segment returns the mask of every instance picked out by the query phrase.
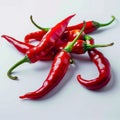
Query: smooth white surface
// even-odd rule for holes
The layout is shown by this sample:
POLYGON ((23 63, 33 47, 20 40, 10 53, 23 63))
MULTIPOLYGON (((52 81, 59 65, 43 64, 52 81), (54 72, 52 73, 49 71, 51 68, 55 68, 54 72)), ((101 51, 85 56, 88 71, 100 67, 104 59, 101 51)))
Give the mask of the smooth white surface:
POLYGON ((99 50, 105 54, 105 55, 110 61, 112 68, 112 78, 110 83, 103 89, 97 92, 90 91, 81 86, 76 79, 77 74, 81 74, 85 78, 90 79, 96 77, 98 73, 96 68, 93 63, 88 60, 87 54, 78 57, 74 56, 75 65, 71 66, 68 71, 62 82, 49 94, 43 98, 39 100, 34 101, 30 100, 23 100, 19 99, 19 95, 21 95, 27 92, 35 90, 40 87, 42 83, 46 77, 49 71, 52 61, 46 62, 38 62, 32 65, 26 64, 21 66, 16 69, 14 75, 18 75, 19 79, 18 81, 13 81, 8 78, 6 74, 7 70, 16 62, 24 56, 15 50, 13 46, 1 38, 0 43, 0 83, 0 120, 25 120, 23 119, 31 120, 94 120, 119 120, 120 118, 120 66, 120 53, 119 55, 120 47, 120 1, 118 0, 0 0, 0 35, 6 34, 16 38, 22 41, 24 37, 27 33, 39 30, 33 26, 30 21, 29 16, 33 15, 35 21, 41 25, 41 26, 50 27, 52 26, 69 15, 76 13, 76 16, 71 20, 70 25, 75 24, 80 22, 84 20, 95 20, 101 22, 105 22, 110 20, 112 15, 116 16, 116 21, 111 25, 107 27, 99 29, 97 32, 90 34, 95 40, 95 42, 99 44, 115 42, 114 46, 106 48, 99 48, 99 50))

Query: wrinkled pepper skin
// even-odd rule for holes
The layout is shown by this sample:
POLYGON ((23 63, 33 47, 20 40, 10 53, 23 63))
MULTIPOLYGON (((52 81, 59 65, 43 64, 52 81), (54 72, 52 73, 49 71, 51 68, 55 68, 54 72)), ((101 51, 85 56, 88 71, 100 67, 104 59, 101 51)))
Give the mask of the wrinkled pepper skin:
POLYGON ((96 49, 91 49, 93 50, 89 50, 88 53, 90 57, 90 59, 94 62, 97 67, 99 72, 99 76, 96 78, 91 80, 87 80, 83 79, 79 74, 77 77, 77 78, 80 84, 81 84, 88 89, 93 90, 97 90, 102 88, 108 84, 111 78, 111 68, 110 63, 106 57, 99 51, 96 49))
POLYGON ((22 98, 36 99, 40 98, 44 96, 48 93, 54 88, 55 88, 62 79, 66 73, 70 63, 70 57, 71 59, 70 55, 71 54, 65 51, 60 51, 56 56, 53 61, 50 72, 49 73, 46 79, 41 87, 37 90, 33 92, 30 92, 22 96, 19 97, 21 98, 24 99, 22 98))

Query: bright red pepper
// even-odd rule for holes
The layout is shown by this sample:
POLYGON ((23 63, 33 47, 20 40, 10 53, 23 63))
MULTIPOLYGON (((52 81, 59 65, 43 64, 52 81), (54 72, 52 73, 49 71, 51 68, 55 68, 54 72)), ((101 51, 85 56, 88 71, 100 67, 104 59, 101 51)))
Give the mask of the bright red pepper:
POLYGON ((25 43, 28 43, 35 40, 40 41, 41 41, 42 38, 47 32, 43 30, 39 30, 41 31, 32 32, 24 36, 26 37, 24 39, 25 43))
MULTIPOLYGON (((7 35, 2 35, 1 37, 5 38, 8 42, 9 42, 20 52, 24 54, 26 54, 26 52, 36 46, 34 46, 34 45, 22 42, 22 41, 17 40, 14 38, 7 35)), ((42 57, 38 60, 45 60, 43 61, 48 60, 52 60, 54 58, 55 52, 53 48, 49 53, 50 54, 46 54, 46 56, 40 56, 42 57)))
POLYGON ((64 32, 70 20, 74 15, 73 15, 71 16, 70 16, 65 19, 61 22, 59 23, 54 27, 49 30, 43 37, 40 43, 41 44, 39 44, 33 48, 28 51, 27 51, 26 55, 29 59, 30 62, 33 63, 37 61, 42 57, 40 56, 44 56, 49 53, 50 50, 56 45, 57 41, 64 32))
POLYGON ((14 46, 15 46, 16 49, 22 53, 24 54, 27 53, 25 52, 34 47, 33 45, 25 43, 15 39, 14 38, 7 35, 1 35, 3 36, 0 36, 4 38, 14 46))
MULTIPOLYGON (((114 23, 112 22, 116 19, 114 18, 116 17, 112 16, 112 20, 108 21, 110 22, 105 23, 101 23, 91 20, 93 21, 87 21, 86 23, 86 27, 84 31, 86 34, 93 32, 99 28, 102 27, 110 25, 112 23, 114 23)), ((83 23, 81 23, 71 26, 69 26, 65 29, 69 31, 71 30, 80 29, 81 29, 83 25, 83 23)), ((46 32, 50 29, 48 28, 44 28, 36 24, 33 19, 31 15, 30 18, 30 19, 33 24, 38 28, 41 30, 46 31, 46 32)))
MULTIPOLYGON (((34 92, 30 92, 24 95, 20 96, 20 98, 25 99, 23 98, 35 99, 43 97, 48 93, 54 88, 55 88, 62 79, 66 73, 69 66, 71 57, 70 53, 72 49, 72 48, 77 40, 78 38, 78 36, 71 42, 62 50, 55 56, 52 66, 48 75, 46 79, 43 83, 42 87, 41 87, 35 91, 34 92)), ((78 34, 80 35, 82 31, 78 34)), ((84 25, 83 29, 84 31, 84 27, 85 27, 84 25)))
MULTIPOLYGON (((31 21, 36 27, 40 29, 40 31, 33 32, 26 35, 24 39, 25 42, 28 43, 34 40, 36 40, 40 41, 41 39, 44 35, 49 29, 50 28, 44 28, 40 26, 37 25, 34 21, 31 15, 30 18, 31 21)), ((95 21, 87 21, 86 23, 86 27, 84 31, 84 33, 86 33, 87 34, 92 32, 98 29, 98 28, 106 26, 111 24, 115 19, 115 18, 116 17, 112 16, 112 20, 107 23, 103 24, 95 21)), ((67 27, 66 31, 72 31, 73 30, 75 32, 74 30, 81 29, 83 25, 83 23, 81 23, 79 24, 67 27)), ((73 40, 71 35, 71 38, 69 38, 73 40)), ((73 36, 75 34, 72 33, 73 36)))
POLYGON ((87 88, 93 90, 97 90, 102 88, 107 85, 110 80, 111 76, 111 69, 109 61, 101 52, 95 49, 91 49, 93 50, 89 50, 88 53, 91 59, 96 65, 98 69, 99 73, 99 76, 96 78, 91 80, 87 80, 83 79, 79 74, 77 77, 77 78, 80 84, 81 84, 87 88))
MULTIPOLYGON (((93 32, 99 28, 102 27, 109 25, 116 19, 114 18, 116 17, 112 16, 112 20, 107 23, 104 23, 104 24, 94 21, 87 21, 86 23, 86 27, 84 31, 86 34, 93 32)), ((84 23, 82 23, 72 26, 67 27, 67 30, 80 29, 82 28, 83 24, 84 23)))
POLYGON ((48 31, 43 37, 40 43, 39 44, 28 51, 26 53, 25 57, 12 67, 8 72, 8 76, 12 79, 17 79, 17 77, 12 77, 11 75, 11 71, 16 67, 21 64, 26 62, 33 63, 38 61, 38 59, 39 61, 41 57, 44 57, 49 54, 49 50, 50 52, 54 47, 57 41, 64 32, 69 22, 74 15, 70 15, 72 16, 69 16, 60 22, 48 31))
POLYGON ((70 61, 71 57, 69 53, 63 50, 64 51, 60 51, 60 53, 58 53, 55 57, 53 62, 52 65, 50 72, 47 77, 42 86, 43 87, 41 87, 37 90, 33 92, 30 92, 22 96, 19 97, 23 99, 24 98, 35 99, 40 98, 47 94, 49 92, 55 87, 56 87, 61 80, 64 76, 67 71, 70 61))

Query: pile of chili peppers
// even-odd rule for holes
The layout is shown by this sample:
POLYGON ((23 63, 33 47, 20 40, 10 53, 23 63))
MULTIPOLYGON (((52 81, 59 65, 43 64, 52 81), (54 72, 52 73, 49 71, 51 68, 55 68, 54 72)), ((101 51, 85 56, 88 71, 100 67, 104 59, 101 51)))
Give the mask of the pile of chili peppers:
POLYGON ((5 35, 0 36, 10 43, 20 52, 24 54, 24 57, 10 68, 7 73, 8 77, 11 79, 16 80, 18 76, 12 76, 12 71, 17 67, 22 64, 26 62, 30 63, 34 63, 38 61, 44 61, 53 60, 53 62, 49 73, 45 80, 40 88, 32 92, 29 92, 19 97, 19 98, 24 99, 26 98, 31 99, 35 99, 43 97, 59 84, 62 79, 65 75, 68 69, 70 64, 74 64, 71 54, 79 54, 77 55, 83 54, 87 52, 91 60, 97 67, 99 72, 99 76, 96 78, 90 80, 86 80, 79 75, 77 75, 77 78, 78 82, 88 89, 95 90, 97 90, 103 88, 110 81, 111 77, 111 69, 109 60, 104 56, 105 55, 98 50, 96 49, 99 47, 103 47, 112 46, 113 44, 114 43, 106 44, 102 44, 100 45, 94 44, 94 39, 90 36, 88 34, 93 32, 97 30, 99 28, 107 26, 111 24, 115 19, 114 15, 112 18, 109 22, 102 24, 98 22, 94 21, 84 21, 78 24, 72 26, 68 26, 68 25, 70 21, 75 15, 75 14, 67 17, 61 21, 51 28, 45 28, 40 26, 36 24, 31 15, 30 18, 31 22, 38 28, 39 28, 39 31, 28 33, 24 38, 24 42, 17 40, 11 36, 5 35), (30 43, 34 41, 39 41, 39 42, 36 46, 30 43))

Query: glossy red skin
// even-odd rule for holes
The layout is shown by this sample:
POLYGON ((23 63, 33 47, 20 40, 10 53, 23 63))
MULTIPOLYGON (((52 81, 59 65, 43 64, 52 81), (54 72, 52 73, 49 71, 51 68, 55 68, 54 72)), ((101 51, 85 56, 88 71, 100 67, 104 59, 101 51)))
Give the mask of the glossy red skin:
MULTIPOLYGON (((58 52, 64 48, 68 43, 69 40, 69 42, 71 41, 75 38, 80 31, 81 30, 73 30, 69 32, 69 35, 68 32, 65 32, 64 37, 62 34, 62 39, 61 37, 58 41, 57 39, 57 42, 53 49, 50 50, 49 53, 40 57, 39 60, 52 60, 57 52, 58 52)), ((2 37, 6 39, 6 40, 14 45, 16 49, 19 49, 17 50, 24 54, 26 54, 27 51, 36 46, 34 46, 34 45, 26 43, 19 41, 14 38, 7 35, 2 35, 2 37)), ((86 51, 84 47, 85 42, 87 44, 94 44, 94 41, 91 37, 91 40, 85 40, 87 41, 81 40, 77 40, 77 41, 73 47, 73 48, 71 52, 77 54, 84 54, 86 51)), ((79 39, 83 39, 84 37, 84 32, 80 37, 79 39)))
MULTIPOLYGON (((12 43, 13 46, 19 51, 23 54, 26 54, 26 52, 34 47, 34 45, 28 44, 15 39, 14 38, 7 35, 2 35, 1 37, 5 38, 8 42, 12 43)), ((54 58, 55 54, 54 50, 51 50, 48 55, 47 53, 46 56, 41 56, 40 60, 45 60, 43 61, 52 60, 54 58)))
POLYGON ((88 51, 88 53, 91 59, 96 65, 98 69, 99 73, 99 76, 98 77, 94 79, 88 80, 83 79, 79 74, 77 77, 77 78, 80 84, 81 84, 87 88, 91 90, 97 90, 102 88, 108 84, 111 78, 111 69, 110 64, 107 58, 99 51, 95 49, 91 49, 93 50, 88 51))
MULTIPOLYGON (((32 41, 33 39, 36 40, 40 41, 41 39, 44 35, 44 33, 45 35, 47 31, 41 30, 39 31, 33 32, 28 34, 25 36, 24 41, 27 43, 32 41)), ((86 24, 86 28, 85 26, 84 33, 86 34, 94 32, 96 29, 97 31, 98 26, 95 25, 93 21, 87 21, 86 24)), ((78 30, 82 29, 83 25, 83 23, 81 23, 79 24, 67 27, 66 30, 67 31, 71 31, 78 30)), ((72 36, 71 37, 72 39, 72 36)))
POLYGON ((33 92, 30 92, 22 96, 19 97, 23 99, 26 98, 33 99, 37 99, 43 97, 48 93, 54 88, 55 88, 65 75, 69 66, 71 57, 70 55, 71 54, 67 52, 63 50, 64 51, 60 51, 55 57, 52 64, 51 69, 46 79, 43 84, 40 88, 33 92))
POLYGON ((32 32, 24 36, 26 37, 24 39, 25 43, 28 43, 35 40, 40 41, 41 41, 42 37, 48 32, 41 30, 40 31, 32 32))
POLYGON ((7 35, 3 35, 0 37, 2 37, 8 41, 10 43, 19 51, 24 54, 27 53, 25 52, 34 47, 33 45, 25 43, 15 39, 16 38, 11 37, 7 35))
POLYGON ((86 42, 82 40, 77 40, 77 41, 74 46, 71 53, 80 54, 84 54, 86 52, 85 47, 86 42))
POLYGON ((52 49, 53 49, 57 42, 57 41, 64 32, 69 22, 74 15, 72 15, 68 17, 63 20, 56 25, 47 32, 43 37, 40 43, 36 46, 26 52, 26 56, 27 56, 31 64, 32 63, 37 62, 39 59, 40 61, 41 56, 46 56, 46 54, 48 54, 51 50, 52 49))
MULTIPOLYGON (((87 21, 86 24, 86 28, 85 26, 84 33, 86 34, 94 32, 94 31, 99 27, 95 25, 93 21, 87 21)), ((68 30, 81 29, 83 27, 83 23, 81 23, 79 24, 67 27, 67 31, 68 30)))
MULTIPOLYGON (((46 32, 42 30, 40 31, 32 32, 26 35, 24 39, 25 44, 26 43, 29 43, 35 41, 41 41, 42 37, 48 32, 46 32)), ((80 31, 80 29, 74 29, 76 30, 65 31, 60 38, 60 41, 58 42, 67 42, 73 40, 77 35, 80 31)), ((85 34, 84 31, 81 36, 80 35, 79 39, 83 39, 83 38, 85 34)))

